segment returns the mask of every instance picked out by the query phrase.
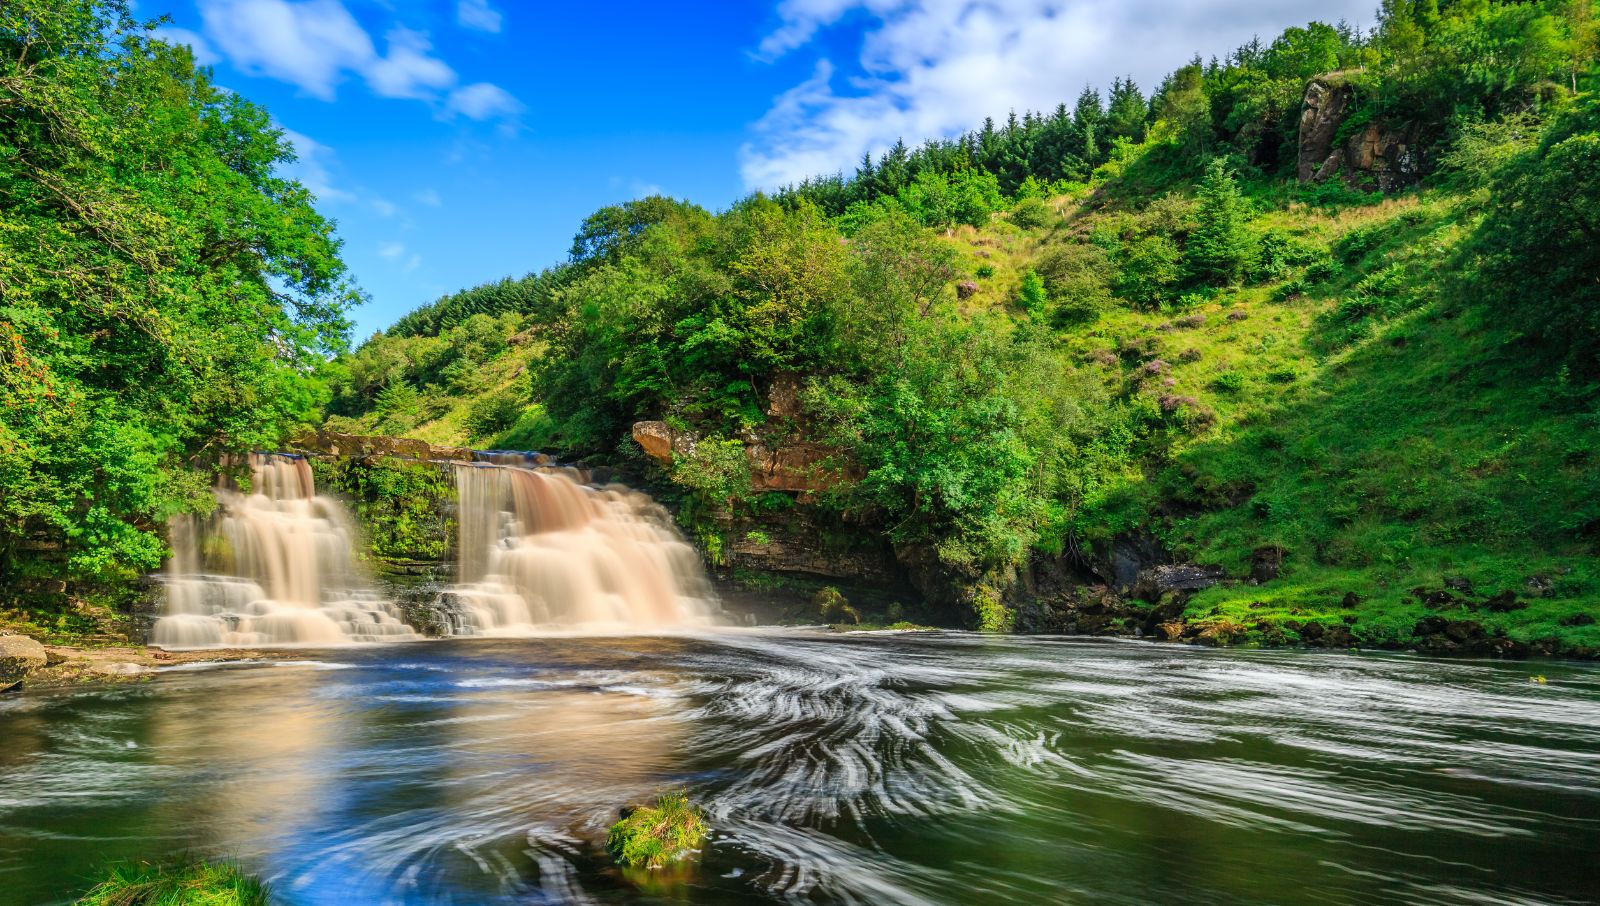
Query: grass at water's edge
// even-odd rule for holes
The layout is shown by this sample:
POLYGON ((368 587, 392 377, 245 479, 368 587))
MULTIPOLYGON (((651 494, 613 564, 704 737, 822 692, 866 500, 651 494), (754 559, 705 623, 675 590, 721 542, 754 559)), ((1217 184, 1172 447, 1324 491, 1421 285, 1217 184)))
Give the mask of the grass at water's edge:
POLYGON ((266 906, 270 901, 270 892, 263 882, 242 872, 238 866, 226 862, 214 863, 196 861, 158 864, 140 862, 114 865, 108 868, 105 877, 77 902, 78 906, 266 906))

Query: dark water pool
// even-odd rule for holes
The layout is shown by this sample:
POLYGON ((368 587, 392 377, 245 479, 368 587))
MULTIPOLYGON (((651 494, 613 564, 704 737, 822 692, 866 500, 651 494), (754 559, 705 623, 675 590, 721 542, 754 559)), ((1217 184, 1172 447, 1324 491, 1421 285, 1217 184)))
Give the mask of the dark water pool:
POLYGON ((0 700, 0 904, 64 902, 104 860, 178 853, 236 858, 268 879, 283 904, 804 901, 873 903, 1571 903, 1600 901, 1600 670, 1579 665, 1442 662, 1402 656, 1216 651, 1144 644, 940 634, 827 636, 793 632, 751 632, 688 638, 471 640, 332 650, 280 665, 167 671, 148 683, 78 692, 29 693, 0 700), (711 812, 716 835, 697 874, 677 885, 644 890, 607 869, 596 845, 619 808, 666 786, 684 787, 711 812))

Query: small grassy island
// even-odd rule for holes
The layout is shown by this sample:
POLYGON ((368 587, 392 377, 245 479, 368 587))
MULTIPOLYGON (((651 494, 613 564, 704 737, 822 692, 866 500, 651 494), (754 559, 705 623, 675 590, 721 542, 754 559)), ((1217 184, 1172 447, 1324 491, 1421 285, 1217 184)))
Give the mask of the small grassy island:
POLYGON ((76 906, 266 906, 270 902, 268 888, 258 880, 242 873, 236 866, 225 863, 192 862, 157 865, 143 863, 112 866, 108 872, 108 876, 77 902, 76 906))
POLYGON ((689 802, 686 793, 670 792, 660 795, 654 805, 633 807, 608 830, 607 849, 619 865, 629 868, 662 869, 684 862, 697 854, 705 840, 708 830, 704 817, 700 810, 689 802))

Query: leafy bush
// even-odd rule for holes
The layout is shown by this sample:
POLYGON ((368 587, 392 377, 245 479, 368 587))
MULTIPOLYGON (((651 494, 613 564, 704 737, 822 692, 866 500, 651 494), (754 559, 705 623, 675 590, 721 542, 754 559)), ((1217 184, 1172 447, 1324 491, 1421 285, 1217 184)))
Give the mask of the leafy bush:
POLYGON ((1054 212, 1046 202, 1036 197, 1029 197, 1017 202, 1012 208, 1010 219, 1013 224, 1023 229, 1034 230, 1048 225, 1054 217, 1054 212))
POLYGON ((466 425, 473 438, 488 439, 500 434, 516 424, 523 411, 524 407, 516 392, 504 390, 483 396, 474 401, 467 413, 466 425))

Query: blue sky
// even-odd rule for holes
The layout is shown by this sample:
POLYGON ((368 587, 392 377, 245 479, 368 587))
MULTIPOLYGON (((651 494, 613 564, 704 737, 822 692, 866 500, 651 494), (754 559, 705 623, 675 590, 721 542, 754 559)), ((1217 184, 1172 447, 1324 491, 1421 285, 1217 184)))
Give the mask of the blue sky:
POLYGON ((318 194, 322 211, 338 221, 348 263, 372 301, 355 312, 358 340, 444 293, 500 277, 532 272, 561 259, 580 220, 599 206, 659 191, 719 209, 752 189, 779 185, 806 174, 850 168, 863 151, 959 132, 990 116, 1071 101, 1085 83, 1103 86, 1115 75, 1132 75, 1146 90, 1195 54, 1221 54, 1258 33, 1264 39, 1308 19, 1370 21, 1375 0, 1193 0, 1180 4, 1138 0, 793 0, 708 3, 561 3, 502 0, 139 0, 140 16, 170 15, 169 40, 190 45, 223 85, 265 105, 300 151, 292 172, 318 194))

